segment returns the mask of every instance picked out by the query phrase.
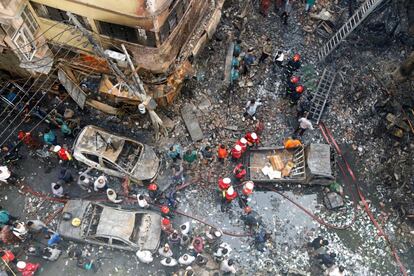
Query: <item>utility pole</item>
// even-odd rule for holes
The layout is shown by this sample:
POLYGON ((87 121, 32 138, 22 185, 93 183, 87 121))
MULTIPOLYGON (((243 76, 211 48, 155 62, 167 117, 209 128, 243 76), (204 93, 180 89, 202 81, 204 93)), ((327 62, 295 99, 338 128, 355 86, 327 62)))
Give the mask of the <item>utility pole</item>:
POLYGON ((148 111, 151 120, 155 131, 155 137, 157 141, 160 136, 160 130, 165 135, 167 135, 167 131, 161 119, 155 111, 155 108, 153 103, 154 101, 151 97, 147 95, 142 81, 137 74, 134 66, 126 49, 122 43, 122 47, 127 58, 128 63, 131 68, 133 74, 133 78, 134 82, 130 82, 125 74, 119 69, 117 64, 107 57, 102 48, 88 30, 86 30, 73 14, 67 11, 67 15, 74 24, 88 40, 92 45, 94 50, 98 55, 106 60, 110 68, 117 77, 124 82, 129 85, 132 89, 133 94, 142 102, 148 111))

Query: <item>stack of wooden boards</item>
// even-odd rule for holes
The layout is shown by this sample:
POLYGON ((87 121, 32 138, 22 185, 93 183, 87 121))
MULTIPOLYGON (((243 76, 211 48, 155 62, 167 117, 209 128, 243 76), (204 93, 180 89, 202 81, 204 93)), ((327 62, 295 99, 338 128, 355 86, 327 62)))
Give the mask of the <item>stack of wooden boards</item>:
POLYGON ((276 179, 284 177, 288 177, 290 175, 291 171, 295 166, 293 162, 293 156, 289 151, 285 150, 281 152, 274 152, 273 155, 267 156, 268 160, 269 160, 270 164, 262 168, 262 170, 263 174, 268 176, 271 179, 276 179))

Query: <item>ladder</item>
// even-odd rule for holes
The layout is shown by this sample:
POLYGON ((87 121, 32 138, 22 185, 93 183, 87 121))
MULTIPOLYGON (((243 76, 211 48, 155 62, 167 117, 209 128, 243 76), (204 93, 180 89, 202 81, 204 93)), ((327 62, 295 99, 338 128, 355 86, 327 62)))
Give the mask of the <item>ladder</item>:
POLYGON ((328 97, 333 85, 336 76, 336 72, 328 68, 325 68, 322 75, 317 88, 312 97, 310 106, 309 115, 310 120, 318 124, 320 120, 327 101, 328 97))
POLYGON ((348 20, 328 41, 320 50, 318 54, 319 61, 323 61, 347 36, 358 26, 359 26, 364 19, 385 0, 367 0, 348 20))

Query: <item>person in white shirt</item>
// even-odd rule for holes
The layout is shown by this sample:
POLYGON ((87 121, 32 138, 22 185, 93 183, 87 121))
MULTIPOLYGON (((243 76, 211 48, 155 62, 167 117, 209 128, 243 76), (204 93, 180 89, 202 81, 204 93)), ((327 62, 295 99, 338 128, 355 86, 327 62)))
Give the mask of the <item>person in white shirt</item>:
POLYGON ((61 198, 62 197, 64 196, 63 187, 60 185, 56 183, 51 183, 51 186, 53 195, 54 195, 61 198))
POLYGON ((298 128, 295 130, 294 135, 297 135, 302 136, 307 129, 313 130, 314 129, 312 123, 307 119, 307 115, 304 116, 306 117, 303 117, 298 120, 299 124, 298 128))
POLYGON ((182 235, 188 235, 188 234, 190 230, 190 222, 186 222, 180 225, 180 230, 182 235))
POLYGON ((101 175, 95 180, 94 185, 94 189, 95 191, 99 191, 106 190, 107 188, 107 181, 108 181, 106 176, 105 175, 101 175))
POLYGON ((60 250, 56 248, 46 247, 43 251, 42 258, 51 261, 56 261, 59 257, 61 254, 61 250, 60 250))
POLYGON ((324 274, 326 276, 345 276, 345 268, 342 266, 337 266, 335 265, 327 269, 324 274))
POLYGON ((92 175, 91 177, 88 173, 94 168, 88 168, 87 170, 80 174, 78 178, 77 183, 80 187, 81 189, 85 190, 89 190, 91 186, 92 182, 92 175))
POLYGON ((220 265, 220 270, 225 273, 230 273, 234 274, 236 273, 236 269, 234 265, 234 261, 231 259, 227 260, 223 260, 220 265))
POLYGON ((195 258, 196 257, 186 254, 182 255, 178 260, 178 261, 181 265, 185 265, 187 266, 194 262, 195 258))
POLYGON ((41 232, 42 230, 46 230, 47 228, 46 224, 39 220, 28 220, 26 224, 30 232, 41 232))
POLYGON ((256 112, 258 107, 262 105, 262 104, 260 101, 260 99, 256 100, 255 99, 251 99, 246 103, 245 110, 246 110, 243 116, 242 120, 245 121, 246 117, 250 117, 254 120, 256 120, 256 112))
POLYGON ((153 257, 150 251, 146 250, 140 251, 139 249, 136 253, 136 255, 138 258, 140 262, 147 264, 151 263, 153 261, 153 257))
POLYGON ((22 222, 17 222, 12 229, 12 233, 21 240, 25 240, 26 236, 28 232, 26 227, 24 223, 22 222))
POLYGON ((11 175, 11 173, 8 168, 7 166, 0 166, 0 181, 6 183, 7 183, 7 179, 9 179, 11 175))
POLYGON ((168 244, 165 244, 164 247, 160 248, 159 249, 158 253, 162 256, 166 258, 171 257, 172 257, 173 253, 168 244))
POLYGON ((167 257, 169 258, 163 258, 165 259, 161 260, 161 264, 164 266, 171 267, 176 266, 178 264, 177 260, 176 260, 173 258, 167 257))
POLYGON ((117 199, 117 195, 115 191, 116 190, 114 190, 110 188, 108 188, 106 194, 107 192, 107 196, 109 200, 113 203, 117 204, 123 201, 121 200, 123 199, 117 199))
POLYGON ((149 208, 149 205, 147 201, 144 196, 145 195, 139 194, 137 194, 137 199, 139 207, 142 208, 146 209, 149 208))

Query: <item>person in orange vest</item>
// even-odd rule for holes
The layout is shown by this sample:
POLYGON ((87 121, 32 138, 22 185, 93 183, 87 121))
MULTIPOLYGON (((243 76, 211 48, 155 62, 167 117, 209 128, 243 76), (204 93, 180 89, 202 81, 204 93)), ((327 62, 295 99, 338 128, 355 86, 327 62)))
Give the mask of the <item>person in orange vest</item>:
POLYGON ((236 178, 240 180, 240 179, 244 178, 247 172, 246 172, 245 168, 242 163, 240 163, 234 168, 233 172, 236 178))
POLYGON ((260 143, 260 140, 258 136, 255 132, 248 132, 245 137, 245 139, 246 139, 249 146, 252 147, 253 145, 257 145, 256 146, 260 143))
POLYGON ((170 211, 169 207, 166 205, 162 205, 164 206, 161 206, 160 210, 163 217, 170 218, 172 217, 172 213, 170 211))
POLYGON ((236 144, 232 149, 231 152, 233 161, 236 161, 241 158, 242 154, 242 150, 241 146, 236 144))
POLYGON ((236 144, 240 146, 242 150, 241 150, 243 154, 247 149, 247 140, 243 137, 237 141, 236 144))
POLYGON ((228 156, 228 152, 225 145, 221 144, 218 148, 218 160, 222 163, 224 163, 224 161, 228 156))
POLYGON ((220 178, 218 184, 219 190, 222 192, 227 190, 231 185, 231 179, 227 177, 225 178, 220 178))
POLYGON ((301 146, 302 146, 302 144, 300 140, 299 139, 295 139, 295 138, 290 137, 286 139, 285 138, 284 145, 285 149, 292 149, 297 148, 301 146))

